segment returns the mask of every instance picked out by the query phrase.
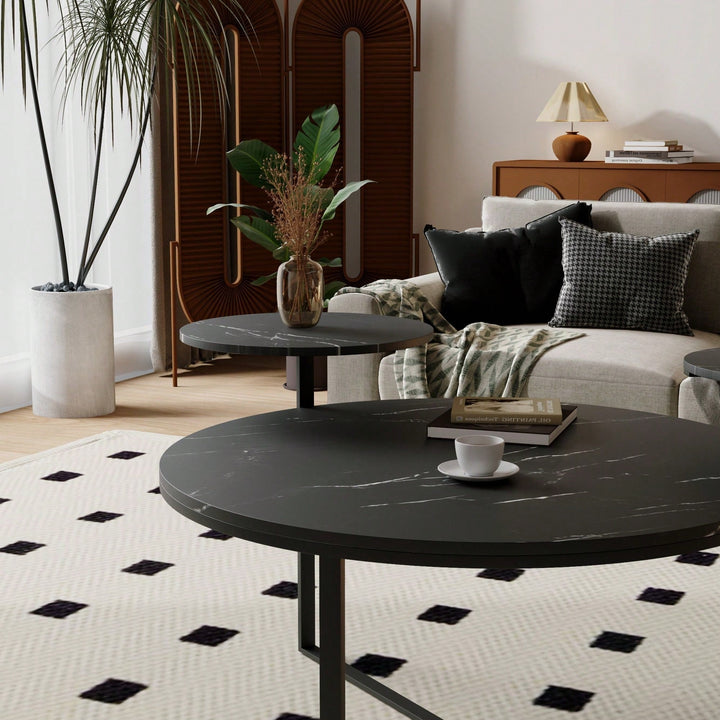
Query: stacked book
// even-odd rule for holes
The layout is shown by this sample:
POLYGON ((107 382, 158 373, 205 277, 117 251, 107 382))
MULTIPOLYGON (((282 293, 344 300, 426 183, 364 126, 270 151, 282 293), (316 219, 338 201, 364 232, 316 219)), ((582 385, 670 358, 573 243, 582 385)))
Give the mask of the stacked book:
POLYGON ((577 418, 577 406, 562 404, 556 399, 472 397, 459 397, 454 399, 452 407, 430 422, 427 429, 427 436, 431 438, 444 438, 449 439, 474 433, 500 436, 508 443, 514 443, 538 445, 549 445, 577 418))
POLYGON ((605 157, 605 163, 636 163, 659 164, 680 164, 693 162, 694 150, 685 148, 675 140, 631 140, 625 142, 622 150, 606 150, 605 157))

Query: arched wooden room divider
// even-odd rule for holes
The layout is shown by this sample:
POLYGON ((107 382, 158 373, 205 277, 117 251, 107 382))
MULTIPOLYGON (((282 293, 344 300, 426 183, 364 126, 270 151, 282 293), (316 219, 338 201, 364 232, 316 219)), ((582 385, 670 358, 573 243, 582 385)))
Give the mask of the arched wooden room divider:
MULTIPOLYGON (((419 69, 419 32, 414 41, 412 20, 404 0, 300 0, 293 18, 289 0, 280 9, 275 0, 241 0, 252 30, 249 41, 227 20, 232 56, 227 64, 231 107, 226 118, 218 117, 209 100, 212 95, 210 73, 205 77, 207 109, 202 115, 202 134, 198 147, 196 128, 190 128, 185 90, 178 82, 174 114, 175 190, 175 239, 171 244, 171 318, 173 383, 177 383, 175 296, 189 321, 227 315, 275 311, 274 284, 252 287, 252 279, 272 272, 278 265, 270 253, 244 238, 229 222, 227 211, 206 216, 206 208, 221 201, 266 205, 265 194, 236 177, 227 163, 225 153, 242 139, 258 138, 286 152, 300 123, 315 107, 336 103, 343 123, 341 145, 331 177, 339 171, 338 182, 365 177, 376 181, 326 225, 330 238, 320 251, 323 257, 343 257, 343 268, 326 270, 327 279, 340 278, 355 286, 383 277, 405 277, 417 272, 417 237, 413 235, 413 72, 419 69)), ((419 26, 420 0, 416 0, 415 24, 419 26)))

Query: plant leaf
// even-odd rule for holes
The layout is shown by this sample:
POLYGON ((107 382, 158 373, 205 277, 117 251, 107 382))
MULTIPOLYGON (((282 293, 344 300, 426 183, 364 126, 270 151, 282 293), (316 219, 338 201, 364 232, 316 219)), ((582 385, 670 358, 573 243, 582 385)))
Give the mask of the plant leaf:
POLYGON ((334 280, 330 282, 325 284, 324 291, 324 298, 329 300, 339 289, 346 286, 345 282, 338 280, 334 280))
POLYGON ((369 180, 363 180, 350 182, 336 194, 331 202, 326 209, 322 217, 322 221, 332 220, 338 207, 349 197, 355 192, 359 190, 365 185, 375 181, 369 180))
POLYGON ((282 244, 276 239, 274 226, 270 223, 258 217, 239 216, 231 218, 231 222, 249 239, 269 251, 273 252, 282 244))
POLYGON ((273 217, 271 213, 259 207, 241 203, 222 203, 211 206, 206 210, 206 216, 219 209, 227 207, 233 207, 251 210, 253 212, 259 217, 269 222, 273 222, 273 217))
POLYGON ((277 270, 269 275, 261 276, 250 282, 250 284, 254 286, 260 286, 266 283, 271 280, 276 278, 277 274, 277 270))
POLYGON ((315 261, 322 266, 325 267, 342 267, 342 257, 337 257, 332 259, 322 258, 315 261))
POLYGON ((263 189, 267 189, 268 185, 264 178, 263 167, 268 158, 279 155, 272 147, 257 139, 241 141, 237 146, 227 153, 227 158, 231 165, 241 176, 245 180, 254 186, 263 189))
POLYGON ((320 211, 324 211, 333 199, 334 195, 333 189, 329 187, 323 187, 316 185, 309 185, 306 190, 308 196, 308 204, 312 206, 313 210, 316 209, 320 211))
POLYGON ((291 258, 291 252, 285 245, 281 245, 273 251, 273 258, 281 262, 285 262, 291 258))
POLYGON ((311 183, 317 183, 329 172, 338 149, 340 140, 339 113, 335 104, 315 109, 304 121, 295 139, 293 161, 299 167, 301 162, 311 183))

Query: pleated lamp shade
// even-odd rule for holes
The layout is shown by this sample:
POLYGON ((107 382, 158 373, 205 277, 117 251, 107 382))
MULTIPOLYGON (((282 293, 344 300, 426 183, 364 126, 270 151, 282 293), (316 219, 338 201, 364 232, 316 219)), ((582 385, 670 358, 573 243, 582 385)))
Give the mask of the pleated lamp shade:
POLYGON ((567 162, 582 161, 587 157, 591 147, 590 140, 573 130, 572 123, 577 122, 607 122, 608 120, 586 83, 580 82, 562 82, 557 88, 538 117, 537 122, 571 122, 571 130, 553 141, 553 151, 559 160, 567 162))

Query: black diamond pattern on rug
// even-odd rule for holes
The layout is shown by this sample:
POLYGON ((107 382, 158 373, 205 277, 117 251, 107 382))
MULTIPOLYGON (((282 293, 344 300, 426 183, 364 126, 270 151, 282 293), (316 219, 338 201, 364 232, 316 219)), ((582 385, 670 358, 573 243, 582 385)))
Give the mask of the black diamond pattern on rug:
POLYGON ((156 487, 148 491, 148 493, 155 494, 160 494, 160 490, 159 486, 156 487))
POLYGON ((283 713, 274 719, 276 720, 318 720, 309 716, 295 714, 293 713, 283 713))
POLYGON ((681 591, 649 587, 644 590, 637 598, 637 600, 654 603, 668 605, 674 605, 678 603, 685 593, 681 591))
POLYGON ((6 502, 8 502, 11 500, 8 498, 0 498, 0 504, 2 504, 6 502))
POLYGON ((298 586, 296 582, 282 581, 263 591, 260 594, 291 599, 297 599, 298 595, 298 586))
POLYGON ((209 646, 217 646, 239 633, 239 631, 215 626, 203 625, 190 633, 180 638, 181 641, 194 643, 209 646))
POLYGON ((456 624, 472 611, 468 609, 441 605, 434 605, 419 615, 417 619, 432 622, 452 625, 456 624))
POLYGON ((36 543, 28 541, 18 541, 4 547, 0 548, 0 552, 18 555, 24 555, 45 546, 44 544, 36 543))
POLYGON ((630 653, 637 649, 645 637, 608 631, 604 631, 591 643, 590 647, 625 653, 630 653))
POLYGON ((200 534, 199 537, 203 537, 213 539, 222 540, 226 540, 231 539, 232 536, 213 530, 208 530, 208 531, 200 534))
POLYGON ((577 712, 581 711, 594 695, 595 693, 561 686, 549 685, 542 694, 533 701, 533 704, 565 711, 573 712, 577 712))
POLYGON ((149 686, 143 684, 111 678, 80 694, 81 698, 88 699, 111 704, 120 704, 149 686))
POLYGON ((352 663, 352 667, 366 674, 378 677, 388 677, 408 661, 407 660, 398 658, 373 654, 365 654, 352 663))
POLYGON ((517 579, 526 571, 523 569, 497 569, 489 568, 478 573, 477 577, 478 577, 509 582, 517 579))
POLYGON ((57 600, 37 608, 29 613, 51 618, 63 619, 71 615, 88 606, 87 604, 61 600, 57 600))
POLYGON ((81 517, 77 519, 80 520, 99 523, 103 523, 117 518, 122 516, 122 514, 103 511, 97 511, 92 513, 81 517))
POLYGON ((143 560, 121 570, 125 572, 144 575, 154 575, 168 568, 173 566, 173 563, 166 563, 157 561, 143 560))
POLYGON ((80 473, 68 471, 57 471, 57 472, 44 476, 40 479, 51 481, 60 482, 65 482, 72 479, 82 476, 82 474, 80 473))
POLYGON ((692 564, 702 566, 710 566, 715 563, 719 555, 715 553, 699 551, 681 555, 676 558, 677 562, 692 564))
POLYGON ((146 454, 143 452, 141 452, 125 450, 126 451, 120 451, 111 455, 107 456, 110 459, 119 459, 128 460, 146 454))

